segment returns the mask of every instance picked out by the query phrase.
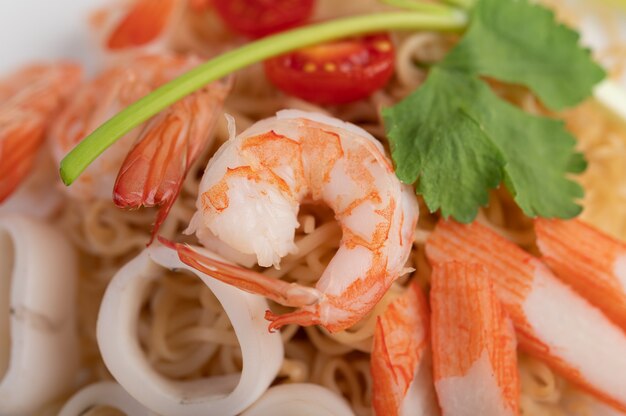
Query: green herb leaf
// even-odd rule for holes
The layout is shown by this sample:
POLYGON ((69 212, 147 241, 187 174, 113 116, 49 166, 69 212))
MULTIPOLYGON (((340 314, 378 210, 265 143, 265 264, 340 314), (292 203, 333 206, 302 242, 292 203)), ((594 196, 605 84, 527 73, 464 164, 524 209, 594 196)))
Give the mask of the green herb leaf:
POLYGON ((529 86, 549 107, 560 108, 578 103, 589 95, 594 84, 604 76, 604 71, 592 61, 588 52, 577 45, 578 34, 555 22, 552 13, 525 0, 478 0, 466 35, 441 63, 433 67, 425 84, 401 102, 383 112, 398 177, 409 184, 417 181, 417 193, 422 194, 431 212, 440 209, 444 217, 451 216, 462 222, 474 220, 479 207, 488 203, 488 192, 503 181, 525 213, 530 216, 569 218, 576 216, 582 209, 575 201, 583 196, 583 189, 567 175, 582 172, 586 166, 583 156, 574 151, 575 139, 565 130, 564 123, 548 118, 531 115, 499 98, 479 76, 483 75, 529 86))
POLYGON ((552 11, 541 6, 532 4, 525 0, 480 0, 473 11, 469 30, 460 42, 441 64, 443 67, 496 78, 502 81, 523 85, 533 90, 546 106, 556 110, 575 105, 590 95, 594 85, 604 78, 605 71, 590 58, 590 52, 578 45, 579 36, 577 32, 563 25, 556 23, 552 11))
POLYGON ((565 129, 562 122, 528 114, 497 97, 484 82, 470 75, 436 67, 431 72, 425 85, 398 105, 383 111, 392 147, 392 155, 397 166, 396 173, 402 181, 410 183, 418 181, 417 192, 422 194, 431 212, 440 208, 444 217, 452 216, 460 222, 469 222, 475 218, 479 206, 487 204, 488 190, 497 186, 503 180, 524 212, 531 216, 572 217, 580 213, 580 207, 573 201, 582 196, 582 187, 565 177, 568 172, 580 172, 585 166, 581 155, 573 151, 575 140, 565 129))
POLYGON ((412 183, 418 179, 417 192, 423 195, 431 212, 440 209, 445 217, 451 215, 460 221, 469 222, 476 216, 478 207, 488 201, 488 189, 496 186, 502 181, 502 168, 506 161, 494 142, 483 132, 480 121, 474 117, 473 101, 476 94, 484 89, 480 81, 439 69, 434 68, 423 86, 403 101, 391 108, 383 110, 397 175, 403 182, 412 183))

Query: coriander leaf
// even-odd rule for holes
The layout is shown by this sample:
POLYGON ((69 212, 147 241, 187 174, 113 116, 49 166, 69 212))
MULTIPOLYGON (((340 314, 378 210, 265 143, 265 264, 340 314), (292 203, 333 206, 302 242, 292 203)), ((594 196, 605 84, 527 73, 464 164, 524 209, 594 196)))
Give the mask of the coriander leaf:
POLYGON ((582 154, 573 151, 577 140, 566 130, 563 121, 531 115, 512 105, 496 96, 487 85, 483 83, 484 89, 477 97, 474 116, 484 125, 485 132, 502 152, 507 162, 504 166, 505 183, 517 203, 528 216, 571 218, 576 216, 581 212, 581 208, 575 201, 583 196, 583 189, 578 183, 567 178, 569 173, 580 173, 587 166, 582 154))
POLYGON ((506 162, 497 147, 484 133, 479 123, 468 111, 468 106, 481 87, 480 82, 464 76, 458 77, 446 71, 434 68, 423 86, 404 100, 393 107, 383 110, 397 175, 403 182, 412 183, 418 179, 417 192, 423 195, 430 210, 435 211, 441 208, 444 218, 450 215, 463 222, 469 222, 477 215, 478 206, 488 203, 488 188, 496 187, 502 181, 502 167, 506 162))
POLYGON ((452 216, 462 222, 470 222, 476 215, 478 206, 486 204, 488 199, 488 189, 495 187, 503 180, 526 215, 568 218, 578 214, 581 210, 574 200, 582 196, 582 187, 565 177, 568 172, 577 172, 584 168, 580 154, 572 152, 576 140, 565 131, 563 122, 528 114, 497 97, 483 81, 466 73, 435 67, 431 71, 425 84, 400 103, 383 111, 398 177, 408 183, 418 181, 417 192, 422 194, 431 212, 440 208, 444 217, 452 216))
POLYGON ((553 12, 539 5, 532 4, 527 0, 478 0, 475 6, 468 31, 456 47, 451 51, 440 65, 447 68, 496 78, 502 81, 524 85, 532 89, 547 106, 556 110, 575 105, 590 95, 594 85, 604 78, 605 71, 591 59, 590 52, 578 45, 579 35, 573 30, 563 25, 556 23, 553 12))

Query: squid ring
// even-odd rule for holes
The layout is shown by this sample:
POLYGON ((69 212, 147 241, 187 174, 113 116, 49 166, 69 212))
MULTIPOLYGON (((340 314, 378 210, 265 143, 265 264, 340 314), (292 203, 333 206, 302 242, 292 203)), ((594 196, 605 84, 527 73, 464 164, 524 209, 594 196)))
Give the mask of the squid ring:
POLYGON ((288 416, 296 414, 309 414, 319 416, 353 416, 354 414, 345 400, 340 396, 328 389, 315 384, 305 383, 295 383, 293 384, 286 384, 273 387, 267 391, 264 395, 242 414, 242 416, 262 416, 266 415, 281 416, 288 416))
POLYGON ((140 416, 155 416, 155 414, 144 407, 133 398, 118 384, 114 382, 107 381, 92 384, 85 387, 76 393, 69 399, 60 411, 59 416, 80 416, 92 407, 97 405, 113 407, 122 411, 127 415, 140 416))
POLYGON ((46 403, 71 389, 78 369, 78 341, 75 329, 75 287, 77 275, 76 258, 73 249, 60 232, 37 220, 19 215, 1 215, 0 220, 0 414, 11 415, 32 413, 46 403))
POLYGON ((248 294, 197 271, 181 262, 175 252, 159 245, 153 245, 119 270, 107 288, 98 317, 97 332, 98 344, 106 366, 123 388, 140 403, 158 414, 182 416, 205 414, 234 415, 242 411, 263 394, 275 377, 283 360, 283 347, 279 333, 268 333, 262 313, 268 308, 266 300, 259 296, 248 294), (211 377, 191 382, 173 381, 161 375, 149 365, 136 336, 140 309, 149 284, 159 276, 163 268, 175 270, 187 270, 199 277, 212 291, 220 302, 228 315, 241 346, 243 365, 241 374, 211 377))

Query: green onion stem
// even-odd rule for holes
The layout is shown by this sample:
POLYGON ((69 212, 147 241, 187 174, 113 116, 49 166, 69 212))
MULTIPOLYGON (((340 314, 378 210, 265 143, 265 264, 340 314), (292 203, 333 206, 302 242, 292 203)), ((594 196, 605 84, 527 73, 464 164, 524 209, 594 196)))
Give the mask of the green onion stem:
POLYGON ((403 9, 421 12, 436 14, 450 14, 452 9, 448 6, 435 3, 426 2, 418 0, 379 0, 383 3, 396 7, 403 9))
POLYGON ((68 186, 103 152, 116 141, 135 127, 182 98, 208 84, 238 70, 258 62, 301 48, 328 41, 350 36, 382 31, 399 30, 426 30, 447 32, 462 31, 467 26, 467 15, 451 8, 449 13, 390 12, 344 18, 299 28, 263 38, 222 54, 204 63, 164 85, 132 104, 104 123, 82 141, 61 161, 60 172, 63 182, 68 186))
POLYGON ((442 0, 446 3, 453 6, 462 8, 462 9, 466 10, 470 10, 473 6, 474 0, 442 0))

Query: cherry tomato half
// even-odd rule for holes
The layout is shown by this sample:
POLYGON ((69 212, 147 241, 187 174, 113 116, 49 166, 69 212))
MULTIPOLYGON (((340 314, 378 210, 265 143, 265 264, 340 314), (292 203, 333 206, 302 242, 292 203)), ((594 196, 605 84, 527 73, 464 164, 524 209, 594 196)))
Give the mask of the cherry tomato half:
POLYGON ((303 49, 265 61, 265 72, 269 80, 282 91, 309 101, 321 104, 341 104, 365 98, 384 86, 393 74, 394 66, 394 48, 389 36, 385 33, 341 40, 303 49))
POLYGON ((297 26, 307 20, 312 13, 315 0, 214 0, 213 4, 215 9, 226 23, 234 30, 249 37, 256 38, 297 26))

